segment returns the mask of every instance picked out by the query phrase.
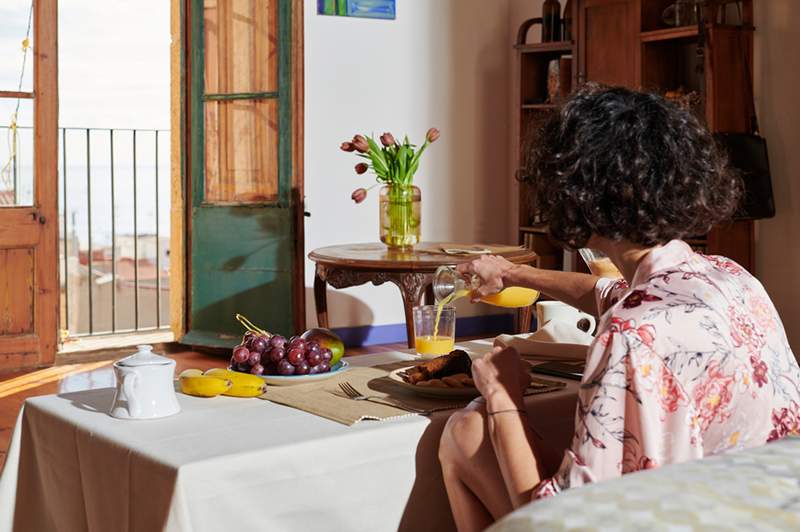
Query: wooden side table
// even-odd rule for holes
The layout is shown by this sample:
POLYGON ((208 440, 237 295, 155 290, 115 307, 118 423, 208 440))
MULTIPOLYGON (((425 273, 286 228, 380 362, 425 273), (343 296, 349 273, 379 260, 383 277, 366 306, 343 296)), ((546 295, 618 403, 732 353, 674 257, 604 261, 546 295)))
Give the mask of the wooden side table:
MULTIPOLYGON (((319 248, 309 253, 309 258, 316 263, 314 290, 316 310, 319 326, 327 329, 328 323, 326 289, 328 285, 338 289, 370 283, 377 286, 389 281, 399 287, 404 307, 408 344, 409 349, 414 347, 414 335, 412 313, 413 307, 420 304, 424 294, 427 304, 434 303, 431 287, 435 270, 442 265, 455 265, 473 260, 477 255, 451 255, 443 252, 443 248, 458 248, 489 249, 492 254, 499 255, 516 264, 533 264, 538 257, 530 250, 514 246, 509 246, 442 243, 419 243, 413 250, 405 251, 388 250, 383 244, 375 243, 349 244, 319 248)), ((531 306, 518 310, 517 327, 518 332, 529 331, 532 317, 531 306)))

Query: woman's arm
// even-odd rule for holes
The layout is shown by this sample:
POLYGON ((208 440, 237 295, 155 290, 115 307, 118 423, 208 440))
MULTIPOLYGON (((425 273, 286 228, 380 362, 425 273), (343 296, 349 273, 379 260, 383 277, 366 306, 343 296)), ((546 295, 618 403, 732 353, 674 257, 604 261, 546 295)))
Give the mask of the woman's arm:
POLYGON ((496 349, 473 362, 472 371, 476 384, 486 401, 489 434, 512 505, 516 508, 530 501, 533 489, 542 479, 543 448, 542 443, 534 434, 529 426, 523 402, 523 390, 530 381, 529 366, 522 360, 514 349, 496 349))
POLYGON ((535 289, 550 297, 561 301, 593 315, 598 316, 598 311, 595 296, 595 286, 599 277, 587 274, 540 269, 525 265, 516 265, 501 257, 488 255, 484 255, 474 261, 457 266, 460 272, 478 275, 481 279, 481 285, 476 292, 476 299, 495 293, 509 286, 518 286, 535 289))

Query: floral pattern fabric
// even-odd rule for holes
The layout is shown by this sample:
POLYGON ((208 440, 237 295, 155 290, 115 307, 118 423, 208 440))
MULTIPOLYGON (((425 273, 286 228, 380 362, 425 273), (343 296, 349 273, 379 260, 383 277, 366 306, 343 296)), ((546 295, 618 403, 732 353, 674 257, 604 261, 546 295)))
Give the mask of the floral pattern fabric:
POLYGON ((650 252, 640 263, 630 288, 623 280, 600 279, 595 289, 601 315, 597 335, 589 350, 579 393, 574 440, 555 476, 540 483, 534 491, 536 498, 552 495, 564 489, 620 476, 627 473, 762 445, 800 430, 800 369, 790 348, 780 318, 761 284, 739 265, 727 258, 697 254, 683 241, 673 241, 650 252))

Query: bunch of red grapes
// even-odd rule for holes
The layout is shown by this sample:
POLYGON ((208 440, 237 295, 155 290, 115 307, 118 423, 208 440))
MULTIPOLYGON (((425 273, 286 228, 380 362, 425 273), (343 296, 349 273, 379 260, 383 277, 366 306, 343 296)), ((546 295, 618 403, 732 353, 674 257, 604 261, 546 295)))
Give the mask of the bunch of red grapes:
POLYGON ((270 337, 258 335, 249 331, 244 334, 242 342, 234 348, 230 364, 232 370, 260 375, 281 375, 286 376, 325 373, 331 370, 332 353, 330 349, 324 348, 316 341, 307 341, 297 335, 288 339, 279 335, 274 335, 270 337))

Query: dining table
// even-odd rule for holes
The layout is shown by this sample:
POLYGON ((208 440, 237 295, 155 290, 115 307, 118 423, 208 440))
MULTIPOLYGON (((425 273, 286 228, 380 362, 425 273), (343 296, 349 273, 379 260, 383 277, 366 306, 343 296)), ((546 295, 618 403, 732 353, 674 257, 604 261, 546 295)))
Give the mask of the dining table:
MULTIPOLYGON (((119 420, 108 415, 115 388, 104 388, 29 398, 19 414, 0 481, 0 530, 131 531, 303 530, 310 531, 455 530, 438 462, 438 444, 445 424, 453 409, 424 415, 409 414, 384 421, 365 420, 349 425, 266 400, 228 397, 202 398, 178 394, 181 412, 171 417, 144 421, 119 420)), ((567 448, 572 435, 578 382, 566 381, 561 389, 524 398, 532 426, 555 448, 567 448)), ((407 351, 394 351, 346 358, 353 368, 417 360, 417 356, 407 351)), ((490 349, 492 340, 479 340, 460 345, 473 351, 490 349)))
MULTIPOLYGON (((379 243, 359 243, 341 244, 314 249, 308 256, 315 264, 314 298, 317 320, 321 327, 328 329, 327 286, 339 289, 371 283, 377 286, 388 282, 397 286, 400 292, 405 318, 407 345, 412 349, 415 345, 412 309, 422 303, 434 304, 432 285, 436 270, 442 266, 456 266, 473 260, 483 254, 491 254, 499 256, 514 264, 538 265, 539 258, 535 252, 524 247, 495 244, 485 244, 441 242, 422 242, 410 249, 393 249, 379 243)), ((517 308, 516 323, 516 333, 523 333, 531 331, 532 306, 517 308)))

